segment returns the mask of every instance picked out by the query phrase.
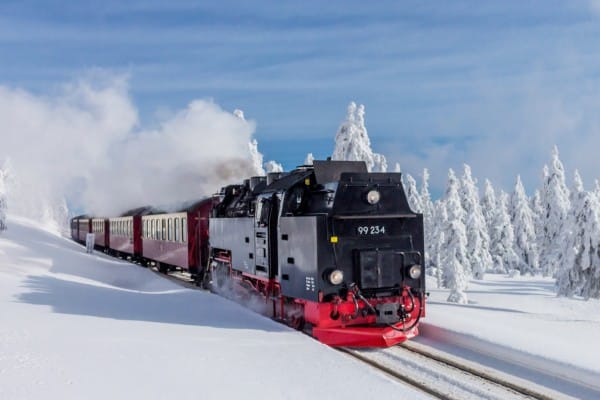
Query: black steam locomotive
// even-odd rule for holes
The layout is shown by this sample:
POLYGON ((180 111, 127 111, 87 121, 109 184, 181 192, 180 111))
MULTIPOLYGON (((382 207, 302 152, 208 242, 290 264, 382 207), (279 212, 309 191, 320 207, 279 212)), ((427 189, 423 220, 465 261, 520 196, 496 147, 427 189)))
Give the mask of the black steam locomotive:
POLYGON ((304 166, 288 173, 272 173, 264 177, 253 177, 242 184, 224 187, 211 212, 209 224, 210 251, 204 282, 216 290, 232 283, 262 293, 273 308, 273 316, 300 329, 304 328, 321 341, 332 346, 390 346, 418 334, 418 322, 425 314, 425 299, 423 217, 410 209, 401 181, 401 173, 369 173, 364 162, 334 161, 315 161, 313 166, 304 166))

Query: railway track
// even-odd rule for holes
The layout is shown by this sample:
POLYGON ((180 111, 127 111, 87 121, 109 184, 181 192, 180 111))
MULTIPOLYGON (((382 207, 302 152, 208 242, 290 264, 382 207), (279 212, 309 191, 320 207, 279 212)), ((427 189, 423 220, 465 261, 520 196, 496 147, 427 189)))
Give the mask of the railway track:
POLYGON ((386 349, 364 350, 341 348, 340 351, 367 364, 404 383, 414 387, 438 399, 451 400, 480 399, 521 399, 554 400, 572 398, 535 384, 463 359, 448 355, 414 342, 408 342, 401 345, 386 349))

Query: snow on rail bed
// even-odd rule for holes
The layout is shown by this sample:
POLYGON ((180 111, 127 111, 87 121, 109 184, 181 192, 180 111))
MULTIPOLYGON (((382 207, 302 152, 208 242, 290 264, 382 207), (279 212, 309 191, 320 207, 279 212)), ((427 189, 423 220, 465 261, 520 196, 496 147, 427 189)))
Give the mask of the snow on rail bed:
POLYGON ((555 295, 553 279, 534 277, 510 277, 488 274, 483 281, 472 280, 468 290, 469 304, 463 305, 445 302, 449 292, 436 288, 433 279, 429 281, 430 298, 428 304, 427 315, 420 327, 421 335, 415 341, 516 375, 578 398, 600 398, 600 301, 562 298, 555 295))
POLYGON ((295 399, 318 398, 396 398, 400 393, 407 398, 423 400, 426 396, 360 364, 304 335, 252 312, 230 301, 203 291, 186 289, 143 268, 98 254, 88 255, 81 246, 50 232, 38 229, 33 222, 9 217, 9 230, 0 234, 0 399, 42 398, 47 399, 195 398, 295 399))

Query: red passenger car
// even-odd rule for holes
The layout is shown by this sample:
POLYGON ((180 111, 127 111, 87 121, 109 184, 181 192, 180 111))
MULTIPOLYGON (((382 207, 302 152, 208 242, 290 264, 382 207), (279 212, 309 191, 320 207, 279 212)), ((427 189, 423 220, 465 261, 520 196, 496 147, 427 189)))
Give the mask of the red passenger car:
POLYGON ((95 246, 100 248, 105 249, 109 247, 109 219, 101 218, 93 218, 91 221, 92 231, 95 235, 95 246))
POLYGON ((71 235, 73 239, 81 243, 85 243, 86 239, 86 234, 91 232, 91 218, 85 215, 74 217, 71 221, 71 235))
POLYGON ((142 254, 144 258, 154 261, 161 272, 165 272, 175 268, 180 268, 189 272, 192 276, 196 277, 204 271, 208 258, 208 221, 213 202, 213 198, 207 198, 194 203, 174 213, 164 213, 141 216, 142 232, 142 254))
POLYGON ((142 207, 128 212, 119 217, 108 219, 109 228, 108 243, 110 252, 122 255, 128 258, 139 259, 142 255, 141 226, 141 219, 143 214, 151 211, 150 207, 142 207))

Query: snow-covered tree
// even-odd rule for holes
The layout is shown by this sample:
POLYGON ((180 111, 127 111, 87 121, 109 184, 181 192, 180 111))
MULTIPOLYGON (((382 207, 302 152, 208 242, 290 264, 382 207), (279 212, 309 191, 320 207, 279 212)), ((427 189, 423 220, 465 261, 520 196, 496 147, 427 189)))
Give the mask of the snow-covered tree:
POLYGON ((462 283, 467 281, 471 275, 471 270, 468 259, 467 252, 467 240, 466 231, 463 221, 463 216, 464 212, 459 197, 459 183, 454 172, 451 168, 448 174, 448 180, 447 187, 443 201, 447 215, 447 220, 443 230, 444 234, 444 242, 441 248, 441 262, 443 266, 443 286, 454 291, 463 291, 465 288, 462 283))
POLYGON ((538 263, 539 261, 539 256, 543 245, 544 231, 543 225, 544 221, 544 211, 541 202, 541 196, 539 190, 535 190, 534 194, 530 201, 530 207, 532 211, 532 215, 534 220, 534 228, 536 235, 536 241, 538 253, 538 263))
POLYGON ((7 205, 7 194, 8 190, 7 185, 7 174, 5 171, 4 166, 1 166, 0 169, 0 232, 1 232, 7 229, 6 217, 7 205))
POLYGON ((539 270, 539 256, 537 246, 537 239, 535 229, 535 223, 534 214, 530 207, 520 176, 517 176, 516 183, 510 201, 510 215, 515 237, 514 249, 522 263, 517 267, 522 275, 527 273, 534 274, 539 270))
POLYGON ((493 187, 490 181, 487 178, 484 183, 484 190, 483 195, 481 199, 481 206, 482 212, 488 229, 488 233, 491 237, 491 231, 492 231, 495 218, 496 207, 497 203, 495 192, 493 187))
POLYGON ((423 205, 418 191, 416 182, 414 178, 410 174, 406 174, 406 183, 405 187, 406 189, 406 193, 409 205, 414 212, 421 213, 423 212, 423 205))
POLYGON ((580 295, 587 299, 592 298, 600 298, 600 201, 594 193, 580 190, 573 197, 572 223, 571 227, 572 233, 569 237, 563 263, 566 267, 559 270, 557 274, 557 284, 558 294, 566 296, 580 295))
POLYGON ((465 292, 468 285, 468 277, 464 272, 464 268, 458 259, 455 248, 450 252, 448 257, 444 259, 445 269, 445 283, 448 288, 450 288, 450 293, 447 301, 455 303, 464 304, 468 304, 468 298, 465 292))
POLYGON ((363 104, 358 106, 352 101, 348 107, 348 114, 346 119, 339 128, 335 140, 335 147, 332 156, 332 160, 365 161, 369 171, 379 172, 383 172, 387 171, 387 163, 386 159, 383 155, 373 152, 365 124, 364 116, 365 112, 363 104))
POLYGON ((507 207, 508 199, 508 195, 502 190, 498 199, 492 232, 490 232, 491 242, 491 252, 493 256, 494 266, 494 272, 501 273, 505 273, 518 267, 520 262, 518 255, 514 252, 514 233, 507 207))
MULTIPOLYGON (((433 202, 432 202, 429 190, 429 173, 427 169, 423 169, 422 184, 420 194, 423 212, 424 226, 425 252, 425 262, 426 268, 431 268, 431 256, 436 253, 435 247, 434 227, 435 211, 433 202)), ((436 222, 439 224, 442 222, 438 221, 436 222)))
POLYGON ((439 199, 433 206, 433 215, 434 213, 436 223, 433 227, 431 234, 431 242, 429 245, 430 252, 429 269, 433 271, 432 275, 436 276, 437 288, 443 288, 443 251, 446 245, 446 240, 444 230, 448 221, 447 211, 444 203, 439 199))
POLYGON ((467 254, 474 278, 478 279, 482 279, 486 270, 492 266, 492 258, 490 254, 490 241, 487 224, 481 208, 478 189, 475 181, 472 177, 470 165, 464 164, 464 169, 460 189, 461 204, 464 211, 463 220, 467 234, 467 254))
POLYGON ((542 271, 545 276, 553 276, 557 271, 562 260, 563 255, 560 249, 562 249, 561 242, 566 217, 570 208, 569 191, 565 182, 565 175, 563 166, 559 158, 558 148, 555 146, 552 152, 552 158, 550 167, 544 165, 543 174, 544 178, 543 187, 541 194, 542 207, 544 211, 543 220, 543 244, 540 253, 540 262, 542 271))

